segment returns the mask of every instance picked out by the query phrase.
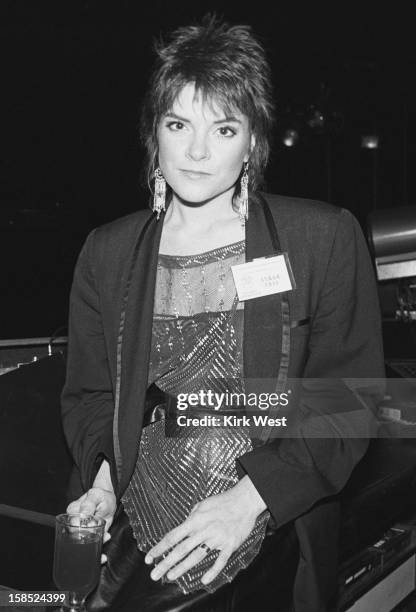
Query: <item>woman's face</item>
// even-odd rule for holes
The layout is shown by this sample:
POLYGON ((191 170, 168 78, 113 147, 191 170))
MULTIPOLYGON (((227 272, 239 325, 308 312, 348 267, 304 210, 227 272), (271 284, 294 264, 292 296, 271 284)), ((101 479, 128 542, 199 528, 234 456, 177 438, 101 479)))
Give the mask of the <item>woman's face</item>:
POLYGON ((244 162, 248 160, 255 138, 251 136, 247 116, 235 111, 232 116, 227 116, 221 108, 214 101, 210 104, 202 100, 200 95, 195 96, 194 84, 188 84, 183 89, 175 101, 171 110, 161 119, 158 130, 159 166, 167 182, 178 197, 186 202, 199 203, 211 200, 228 193, 231 199, 234 192, 234 186, 240 174, 244 162))

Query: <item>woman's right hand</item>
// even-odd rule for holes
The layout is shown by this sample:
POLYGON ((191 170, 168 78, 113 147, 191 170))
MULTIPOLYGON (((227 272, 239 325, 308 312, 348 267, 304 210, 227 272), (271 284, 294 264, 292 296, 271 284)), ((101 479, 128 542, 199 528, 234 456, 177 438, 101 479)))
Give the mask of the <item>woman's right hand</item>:
MULTIPOLYGON (((110 472, 108 463, 104 460, 91 488, 80 497, 69 504, 66 510, 68 514, 77 513, 85 513, 105 520, 105 530, 103 542, 107 542, 111 537, 108 531, 112 523, 116 509, 117 504, 111 481, 110 472)), ((102 554, 102 563, 107 560, 106 556, 102 554)))
MULTIPOLYGON (((113 492, 99 487, 93 487, 79 498, 68 505, 66 512, 70 514, 75 513, 83 513, 104 519, 106 524, 103 542, 104 544, 112 537, 108 531, 112 523, 116 508, 116 498, 113 492)), ((107 556, 103 554, 100 561, 104 564, 107 560, 107 556)))
POLYGON ((79 498, 70 503, 67 508, 67 513, 82 513, 105 519, 106 524, 105 531, 107 532, 112 522, 116 508, 116 498, 113 492, 99 487, 93 487, 79 498))

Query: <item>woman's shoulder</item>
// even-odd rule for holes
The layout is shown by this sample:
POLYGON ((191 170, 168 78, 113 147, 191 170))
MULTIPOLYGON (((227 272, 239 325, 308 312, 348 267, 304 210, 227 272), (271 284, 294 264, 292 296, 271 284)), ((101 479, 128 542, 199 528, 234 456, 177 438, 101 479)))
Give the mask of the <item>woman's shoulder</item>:
POLYGON ((148 209, 134 212, 97 227, 89 234, 87 241, 91 240, 98 249, 103 248, 107 253, 113 250, 119 251, 121 249, 129 249, 130 244, 137 239, 138 234, 146 222, 153 213, 148 209))
POLYGON ((333 222, 337 223, 340 215, 346 210, 342 208, 323 201, 268 193, 261 193, 261 195, 267 202, 274 216, 278 215, 280 219, 290 221, 297 220, 303 222, 312 222, 314 221, 321 222, 325 220, 330 223, 333 222))
POLYGON ((153 213, 149 210, 141 210, 116 219, 112 221, 97 227, 90 232, 86 239, 83 249, 92 260, 99 261, 119 261, 125 258, 131 251, 138 235, 146 222, 153 213))
POLYGON ((150 209, 147 209, 134 212, 106 223, 98 227, 93 230, 97 237, 97 238, 106 240, 111 239, 115 239, 117 240, 121 238, 128 239, 130 235, 132 237, 137 236, 137 232, 153 214, 150 209))
POLYGON ((339 231, 343 231, 343 227, 346 231, 359 225, 353 214, 346 209, 323 201, 271 194, 267 193, 262 193, 261 195, 266 201, 277 224, 281 229, 304 235, 314 235, 317 233, 322 237, 326 235, 328 238, 339 231))

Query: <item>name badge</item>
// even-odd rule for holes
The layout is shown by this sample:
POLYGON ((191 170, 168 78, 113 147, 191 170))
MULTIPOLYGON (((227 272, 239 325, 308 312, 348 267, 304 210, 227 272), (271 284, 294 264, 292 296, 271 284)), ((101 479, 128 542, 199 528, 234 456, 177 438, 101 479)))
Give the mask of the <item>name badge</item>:
POLYGON ((267 257, 257 258, 250 262, 233 266, 231 268, 239 300, 242 301, 278 293, 290 291, 295 288, 295 284, 289 261, 287 252, 267 257))

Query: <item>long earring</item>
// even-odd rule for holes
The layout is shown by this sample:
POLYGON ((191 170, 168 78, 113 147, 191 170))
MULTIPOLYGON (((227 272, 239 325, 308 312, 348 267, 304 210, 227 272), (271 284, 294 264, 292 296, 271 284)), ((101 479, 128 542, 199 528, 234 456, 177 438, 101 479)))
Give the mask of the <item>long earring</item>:
POLYGON ((161 168, 156 168, 154 175, 155 179, 154 192, 153 210, 157 215, 157 220, 159 220, 160 215, 162 211, 165 212, 166 188, 166 182, 160 169, 161 168))
POLYGON ((244 161, 244 170, 241 178, 240 187, 240 191, 238 212, 240 219, 243 225, 248 218, 248 174, 249 163, 244 161))

